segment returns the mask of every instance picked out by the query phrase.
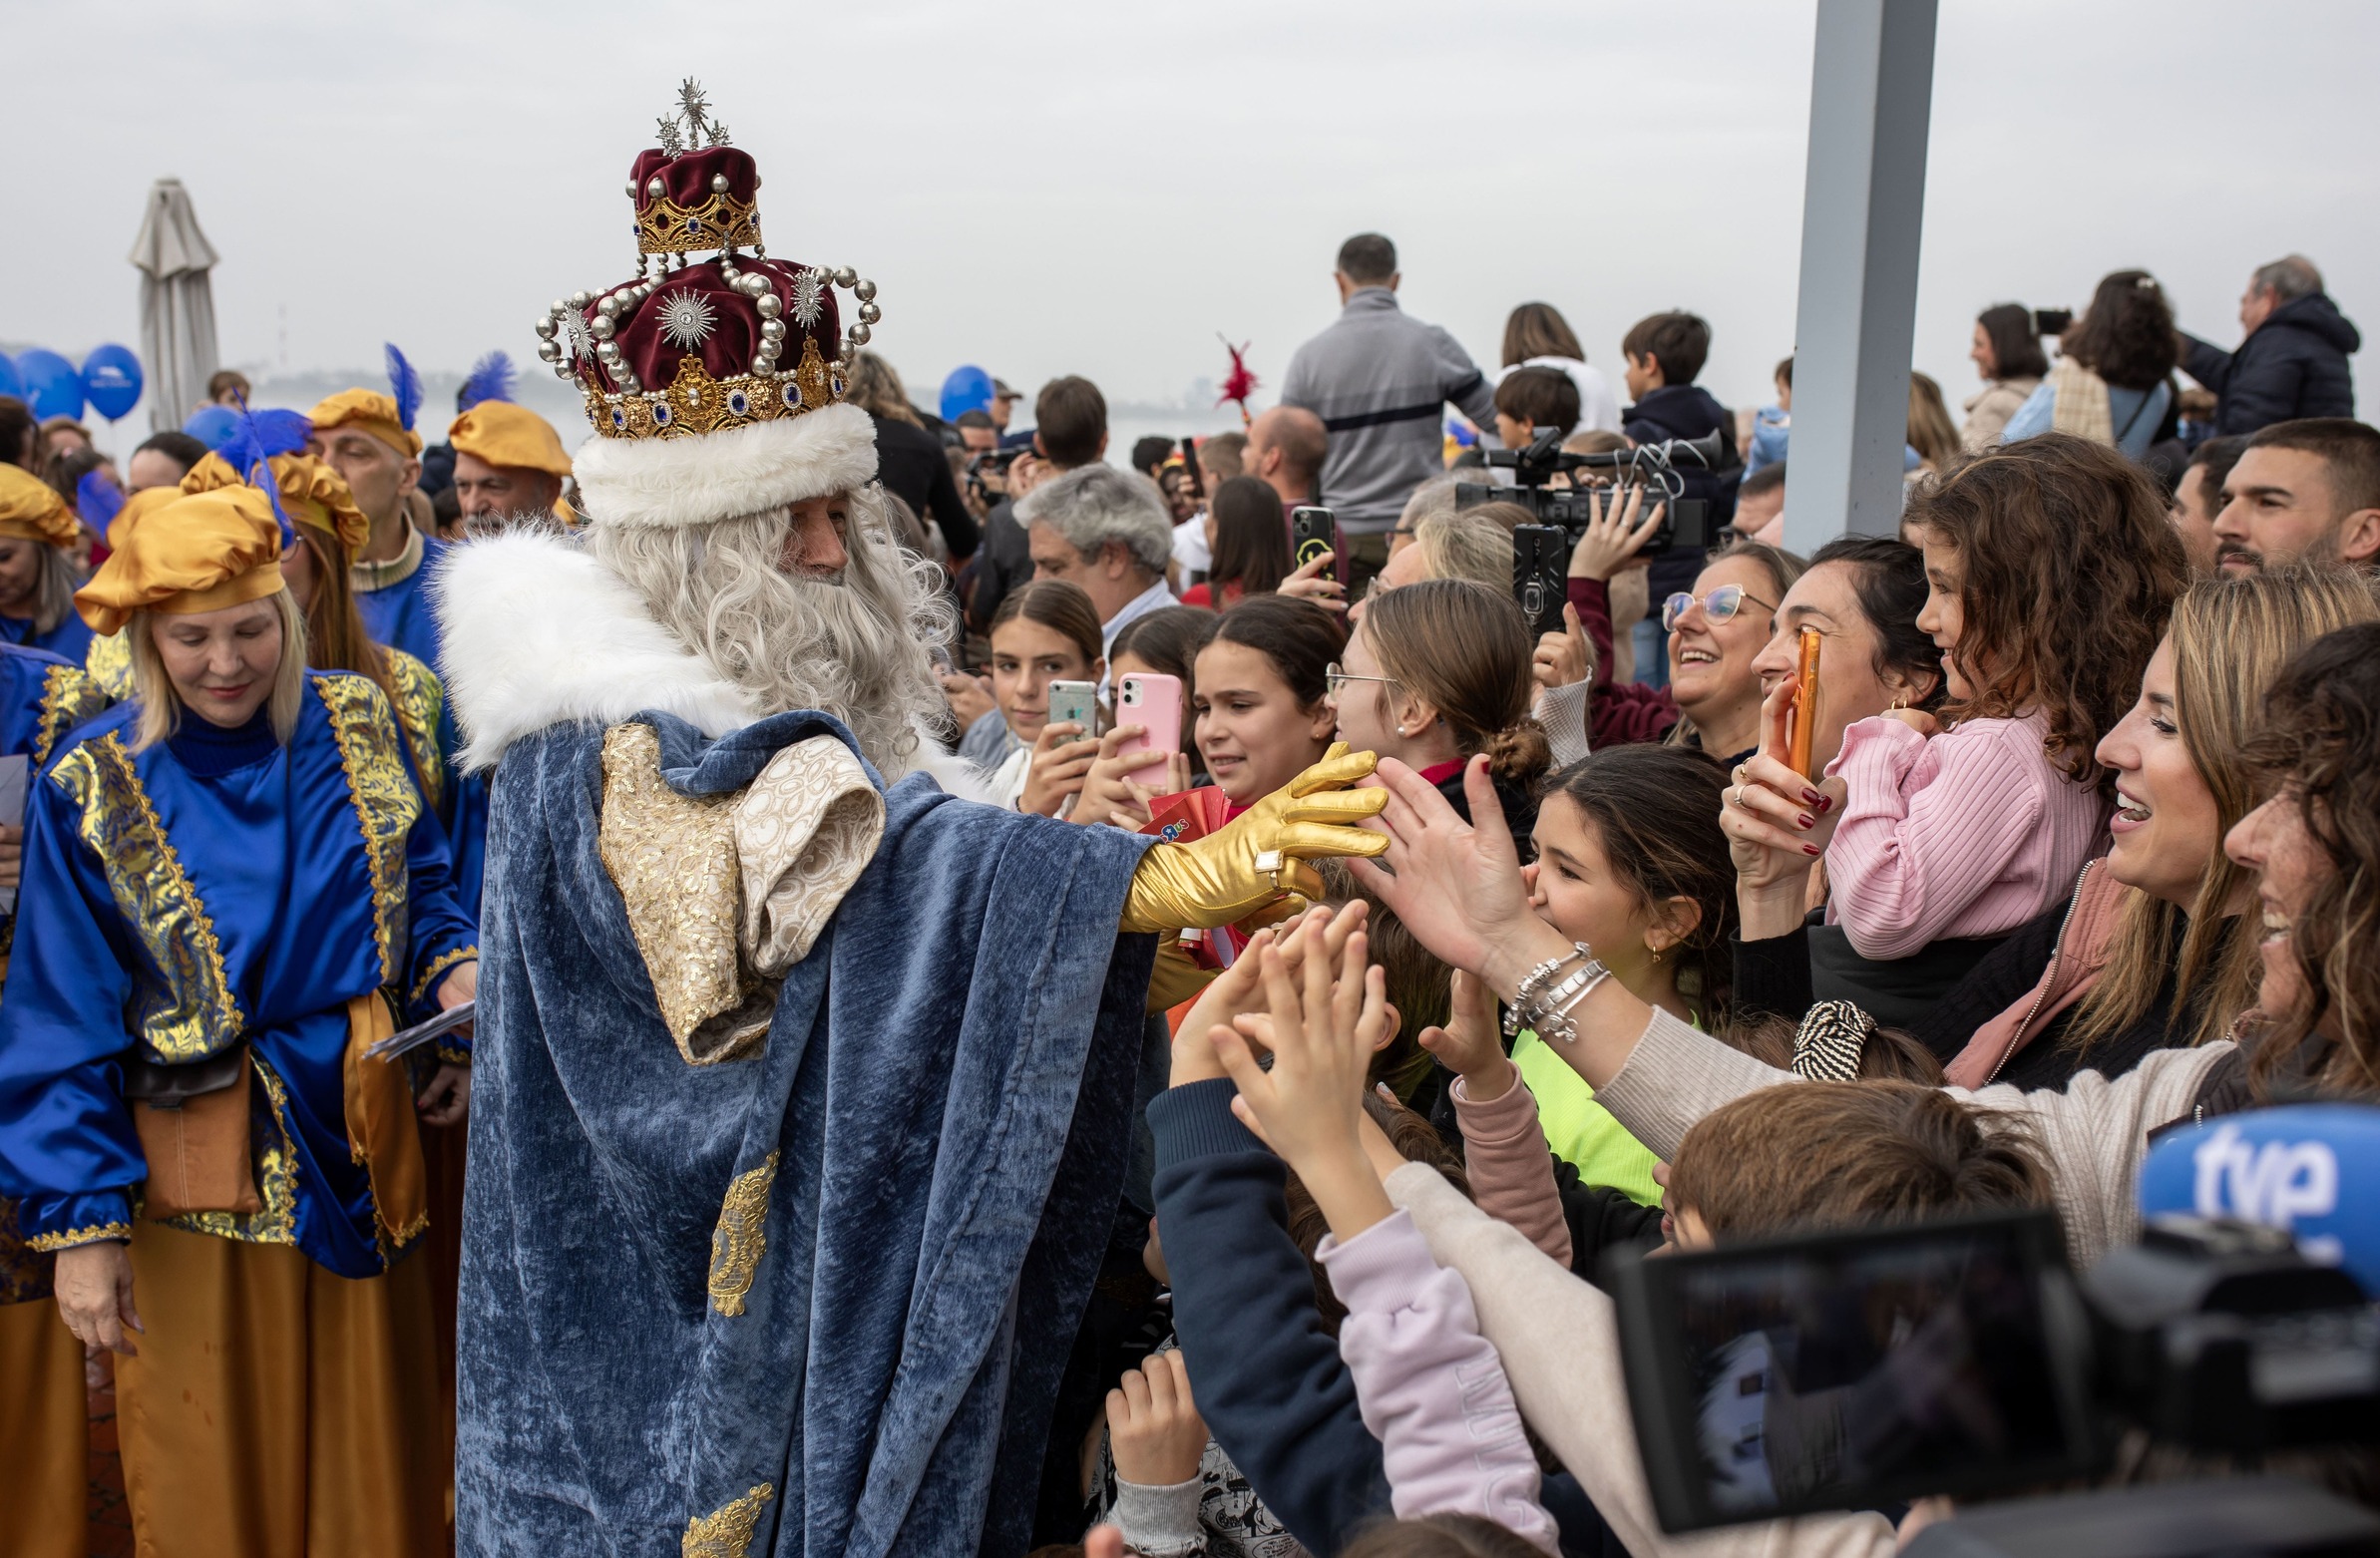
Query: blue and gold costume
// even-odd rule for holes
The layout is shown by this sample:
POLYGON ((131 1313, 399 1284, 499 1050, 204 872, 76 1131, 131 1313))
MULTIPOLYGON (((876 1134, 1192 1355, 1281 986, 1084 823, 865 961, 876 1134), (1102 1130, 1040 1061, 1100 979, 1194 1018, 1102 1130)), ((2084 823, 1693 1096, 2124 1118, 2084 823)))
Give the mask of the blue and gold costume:
POLYGON ((443 836, 419 825, 423 806, 385 698, 366 677, 310 672, 297 728, 284 748, 263 716, 232 732, 190 717, 167 743, 131 751, 139 705, 126 703, 83 731, 46 771, 32 800, 25 872, 45 911, 20 937, 17 975, 0 1018, 0 1158, 25 1203, 19 1217, 29 1243, 42 1250, 129 1235, 145 1164, 116 1076, 128 1051, 166 1064, 196 1062, 246 1040, 252 1048, 255 1173, 264 1209, 248 1216, 192 1213, 177 1226, 250 1242, 294 1244, 319 1265, 348 1278, 377 1275, 420 1231, 416 1212, 392 1224, 349 1140, 345 1099, 350 999, 388 987, 414 1018, 430 1014, 436 982, 475 953, 476 930, 454 901, 443 836))
MULTIPOLYGON (((66 569, 65 552, 80 536, 75 513, 50 486, 16 465, 0 462, 0 539, 30 541, 47 550, 40 554, 45 574, 66 569)), ((47 631, 39 630, 37 618, 0 615, 0 643, 43 650, 80 664, 93 634, 91 628, 71 609, 47 631)))
MULTIPOLYGON (((83 1434, 85 1403, 80 1346, 51 1303, 53 1256, 27 1249, 17 1229, 14 1203, 0 1196, 0 1459, 12 1488, 11 1537, 27 1552, 82 1551, 86 1496, 83 1434)), ((60 742, 88 720, 106 711, 107 698, 81 670, 53 654, 13 645, 0 645, 0 754, 26 757, 37 773, 60 742)), ((0 917, 0 979, 5 977, 7 937, 13 932, 13 915, 0 917)))
MULTIPOLYGON (((404 1062, 370 1056, 369 1041, 431 1011, 476 953, 473 919, 455 902, 443 831, 430 819, 388 699, 367 676, 305 670, 275 724, 271 700, 235 729, 182 709, 172 733, 141 746, 147 688, 70 735, 33 786, 26 833, 25 916, 0 1024, 0 1179, 29 1247, 62 1252, 122 1240, 146 1334, 117 1364, 120 1439, 137 1543, 195 1551, 337 1551, 399 1558, 442 1542, 452 1430, 440 1413, 431 1278, 416 1258, 430 1214, 413 1083, 404 1062), (177 1135, 174 1115, 126 1097, 131 1080, 235 1056, 234 1095, 199 1089, 245 1117, 244 1141, 177 1135), (158 1141, 169 1151, 219 1149, 206 1164, 244 1167, 253 1189, 215 1199, 222 1181, 150 1158, 158 1141)), ((77 601, 96 629, 143 631, 138 612, 163 620, 268 603, 287 623, 295 609, 278 569, 288 523, 266 491, 238 485, 182 497, 133 529, 77 601)))
POLYGON ((61 656, 73 661, 81 661, 94 636, 88 626, 76 614, 69 612, 48 632, 38 632, 34 618, 19 618, 0 615, 0 644, 37 650, 61 656))

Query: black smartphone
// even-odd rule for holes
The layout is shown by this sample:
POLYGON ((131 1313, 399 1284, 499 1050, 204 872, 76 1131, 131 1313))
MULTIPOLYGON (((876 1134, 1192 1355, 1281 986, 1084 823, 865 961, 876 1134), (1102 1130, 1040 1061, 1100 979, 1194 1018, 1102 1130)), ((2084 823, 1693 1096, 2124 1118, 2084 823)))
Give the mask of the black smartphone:
POLYGON ((2072 327, 2074 316, 2072 309, 2035 309, 2033 313, 2034 330, 2037 335, 2048 336, 2062 336, 2072 327))
POLYGON ((1556 526, 1524 525, 1514 528, 1514 595, 1535 634, 1564 631, 1566 625, 1563 608, 1567 598, 1567 575, 1570 546, 1566 531, 1556 526))
POLYGON ((1343 584, 1347 580, 1348 558, 1341 544, 1334 510, 1317 506, 1298 506, 1291 513, 1293 568, 1303 568, 1316 557, 1327 552, 1335 557, 1334 571, 1343 584))
POLYGON ((1603 1283, 1615 1300, 1628 1397, 1657 1514, 1668 1532, 1825 1510, 1875 1508, 1921 1495, 2005 1492, 2090 1473, 2103 1459, 2089 1398, 2090 1321, 2072 1279, 2055 1213, 2025 1210, 1915 1226, 1783 1238, 1645 1259, 1631 1248, 1606 1258, 1603 1283))

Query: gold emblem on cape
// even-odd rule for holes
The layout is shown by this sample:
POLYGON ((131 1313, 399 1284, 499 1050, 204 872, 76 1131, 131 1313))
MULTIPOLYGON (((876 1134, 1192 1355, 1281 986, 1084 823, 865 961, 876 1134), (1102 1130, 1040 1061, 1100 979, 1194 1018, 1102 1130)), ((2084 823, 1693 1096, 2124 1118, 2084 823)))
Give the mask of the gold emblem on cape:
POLYGON ((773 1496, 773 1484, 761 1484, 706 1517, 690 1517, 681 1541, 681 1558, 746 1558, 762 1508, 773 1496))
POLYGON ((769 1197, 780 1156, 773 1151, 760 1166, 735 1177, 725 1196, 719 1221, 714 1230, 708 1288, 712 1307, 722 1316, 735 1317, 745 1314, 745 1300, 766 1247, 765 1226, 769 1197))

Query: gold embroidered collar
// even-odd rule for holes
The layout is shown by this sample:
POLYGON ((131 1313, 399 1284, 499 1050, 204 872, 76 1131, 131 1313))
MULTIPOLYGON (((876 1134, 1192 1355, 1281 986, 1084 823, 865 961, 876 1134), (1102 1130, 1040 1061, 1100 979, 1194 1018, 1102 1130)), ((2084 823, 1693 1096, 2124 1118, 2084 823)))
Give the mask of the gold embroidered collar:
POLYGON ((421 566, 425 553, 423 535, 406 518, 407 540, 404 548, 397 557, 385 562, 356 561, 349 566, 352 587, 359 592, 379 590, 401 583, 413 576, 421 566))

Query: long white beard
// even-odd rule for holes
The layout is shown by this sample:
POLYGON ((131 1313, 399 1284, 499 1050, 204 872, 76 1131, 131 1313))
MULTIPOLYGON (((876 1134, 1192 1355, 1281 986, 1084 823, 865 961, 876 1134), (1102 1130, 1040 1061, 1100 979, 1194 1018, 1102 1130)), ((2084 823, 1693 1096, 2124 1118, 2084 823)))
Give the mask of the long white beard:
POLYGON ((947 712, 928 646, 948 643, 956 627, 933 566, 900 552, 893 543, 880 500, 871 489, 852 497, 847 566, 836 580, 790 577, 780 567, 790 527, 790 512, 781 509, 700 528, 593 527, 588 540, 594 557, 640 593, 656 620, 767 714, 812 707, 833 714, 851 729, 865 755, 889 780, 918 766, 921 731, 939 727, 947 712))

